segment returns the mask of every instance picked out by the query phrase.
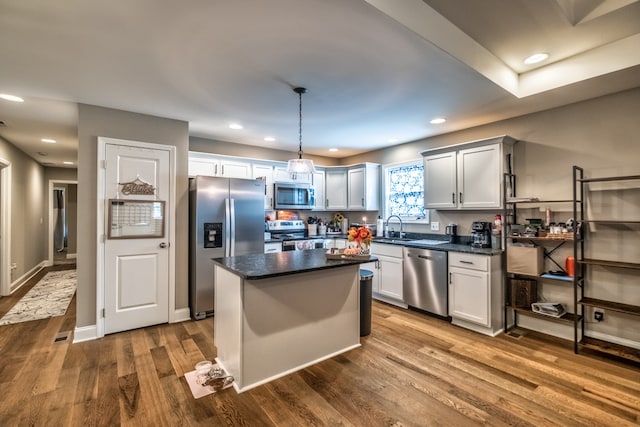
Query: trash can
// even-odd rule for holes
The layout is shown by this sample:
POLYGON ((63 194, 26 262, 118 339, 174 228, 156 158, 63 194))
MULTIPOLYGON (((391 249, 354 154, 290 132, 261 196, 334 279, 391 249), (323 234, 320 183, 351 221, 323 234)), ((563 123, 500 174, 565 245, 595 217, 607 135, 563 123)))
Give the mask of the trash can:
POLYGON ((360 337, 370 335, 371 329, 371 320, 372 298, 372 286, 373 272, 362 268, 360 271, 360 337))

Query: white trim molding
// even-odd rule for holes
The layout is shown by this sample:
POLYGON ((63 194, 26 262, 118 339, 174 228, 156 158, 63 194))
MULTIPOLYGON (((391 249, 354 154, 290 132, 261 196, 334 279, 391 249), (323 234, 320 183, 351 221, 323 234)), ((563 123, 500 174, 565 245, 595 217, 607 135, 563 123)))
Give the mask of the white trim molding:
POLYGON ((11 294, 11 277, 12 273, 11 262, 11 196, 12 176, 11 163, 4 159, 0 158, 0 295, 5 296, 11 294))

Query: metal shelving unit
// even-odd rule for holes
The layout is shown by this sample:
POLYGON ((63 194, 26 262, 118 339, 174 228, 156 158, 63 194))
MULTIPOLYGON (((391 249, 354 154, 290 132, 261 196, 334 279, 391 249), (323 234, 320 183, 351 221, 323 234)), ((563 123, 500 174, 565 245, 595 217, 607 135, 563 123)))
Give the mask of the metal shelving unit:
POLYGON ((573 192, 573 215, 579 225, 574 232, 574 256, 576 264, 576 272, 574 280, 574 299, 576 307, 580 307, 581 321, 576 323, 574 330, 574 353, 579 353, 580 349, 593 351, 637 364, 640 364, 640 350, 630 348, 587 336, 585 330, 584 307, 595 307, 629 315, 640 316, 640 305, 634 305, 621 302, 601 299, 588 296, 588 280, 591 267, 602 267, 613 270, 617 269, 640 270, 640 262, 625 262, 602 259, 586 258, 585 253, 586 244, 592 245, 596 243, 590 241, 586 224, 598 224, 609 226, 640 224, 640 220, 633 220, 609 218, 605 219, 593 218, 587 218, 585 213, 588 203, 585 198, 588 184, 607 182, 613 183, 618 182, 640 180, 640 175, 619 176, 596 178, 585 178, 583 168, 574 165, 573 170, 574 185, 573 192), (582 231, 579 235, 578 228, 582 231), (583 334, 578 334, 580 329, 583 334))
MULTIPOLYGON (((518 326, 518 316, 522 315, 575 327, 582 319, 581 314, 569 312, 560 317, 553 317, 537 313, 528 308, 510 306, 510 296, 508 284, 510 279, 529 279, 537 282, 546 281, 561 284, 565 283, 569 289, 576 280, 567 276, 531 275, 509 272, 507 270, 507 254, 508 250, 507 239, 514 241, 525 241, 544 248, 544 258, 549 260, 560 270, 564 271, 564 267, 553 258, 553 254, 561 247, 575 238, 575 234, 570 237, 562 237, 554 235, 543 237, 510 236, 506 235, 509 225, 517 222, 517 206, 520 205, 536 207, 541 205, 560 204, 572 205, 574 199, 542 200, 529 200, 516 198, 516 177, 512 174, 504 174, 503 215, 503 250, 505 308, 504 313, 504 328, 505 332, 518 326), (508 320, 508 315, 510 307, 513 312, 513 326, 509 329, 508 320), (511 196, 507 196, 507 190, 511 190, 511 196)), ((574 302, 574 310, 577 310, 576 306, 574 302)))

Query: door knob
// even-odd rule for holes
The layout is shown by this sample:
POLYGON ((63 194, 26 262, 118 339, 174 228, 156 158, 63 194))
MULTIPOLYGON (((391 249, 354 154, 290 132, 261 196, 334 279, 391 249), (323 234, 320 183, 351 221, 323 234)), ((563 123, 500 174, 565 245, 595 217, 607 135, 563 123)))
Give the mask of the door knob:
POLYGON ((164 242, 161 242, 159 245, 160 248, 167 248, 168 246, 168 244, 164 242))

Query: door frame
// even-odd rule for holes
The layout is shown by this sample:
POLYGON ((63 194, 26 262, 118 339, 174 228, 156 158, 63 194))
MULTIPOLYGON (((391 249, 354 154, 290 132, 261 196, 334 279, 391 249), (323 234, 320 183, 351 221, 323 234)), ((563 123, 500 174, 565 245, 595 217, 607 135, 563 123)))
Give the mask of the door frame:
POLYGON ((97 223, 96 236, 97 240, 96 263, 96 334, 98 338, 104 337, 105 284, 104 283, 105 267, 106 221, 105 209, 106 205, 106 148, 107 144, 123 145, 132 147, 168 151, 170 156, 169 161, 169 197, 167 214, 169 218, 168 225, 168 240, 169 244, 168 251, 169 262, 168 293, 168 315, 169 323, 175 322, 175 227, 176 203, 176 146, 98 136, 97 168, 97 223))
MULTIPOLYGON (((78 180, 64 180, 50 179, 48 187, 49 218, 48 231, 48 253, 47 265, 50 266, 54 265, 53 240, 53 235, 55 227, 55 221, 53 217, 53 192, 56 184, 78 184, 78 180)), ((65 203, 67 202, 65 194, 65 203)))
POLYGON ((0 295, 6 296, 11 294, 11 195, 11 178, 12 180, 11 162, 3 158, 0 158, 0 295))

